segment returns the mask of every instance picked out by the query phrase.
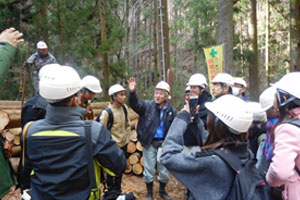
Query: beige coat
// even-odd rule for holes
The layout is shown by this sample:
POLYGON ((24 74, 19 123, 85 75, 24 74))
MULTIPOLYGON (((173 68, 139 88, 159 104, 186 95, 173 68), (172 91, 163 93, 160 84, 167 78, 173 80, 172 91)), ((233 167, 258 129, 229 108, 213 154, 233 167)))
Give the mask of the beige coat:
MULTIPOLYGON (((130 138, 130 134, 131 132, 129 114, 128 107, 125 105, 128 115, 128 122, 126 122, 125 115, 125 114, 122 107, 121 106, 118 108, 114 106, 110 103, 108 106, 111 110, 113 114, 113 123, 110 131, 113 139, 115 140, 120 148, 124 147, 129 142, 130 138)), ((103 125, 107 127, 107 124, 109 119, 109 115, 107 111, 105 110, 104 109, 100 117, 100 121, 103 125)))

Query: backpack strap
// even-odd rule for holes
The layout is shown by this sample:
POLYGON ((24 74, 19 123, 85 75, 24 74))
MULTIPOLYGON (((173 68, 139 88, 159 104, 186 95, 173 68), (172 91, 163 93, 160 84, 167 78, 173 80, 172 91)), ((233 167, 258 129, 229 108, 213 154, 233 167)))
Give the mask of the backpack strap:
POLYGON ((287 119, 283 120, 280 124, 288 123, 294 125, 298 127, 300 127, 300 119, 290 118, 292 119, 287 119))
POLYGON ((212 151, 217 155, 228 165, 237 173, 243 168, 242 161, 230 152, 224 149, 224 150, 219 149, 216 149, 212 151))
POLYGON ((85 121, 84 127, 85 129, 85 134, 87 151, 88 163, 88 171, 91 188, 91 191, 94 195, 95 200, 99 199, 98 198, 96 194, 96 193, 98 190, 96 182, 94 165, 93 158, 94 157, 93 154, 92 140, 91 133, 91 121, 85 121))
POLYGON ((122 106, 125 116, 126 123, 128 123, 128 113, 125 105, 124 104, 120 105, 122 106))
POLYGON ((28 130, 28 129, 33 122, 34 121, 31 121, 27 123, 24 128, 22 136, 24 137, 22 137, 23 139, 22 154, 22 165, 24 168, 25 164, 25 155, 26 151, 25 153, 26 143, 26 138, 28 130))
MULTIPOLYGON (((107 129, 110 130, 113 124, 114 119, 113 116, 112 110, 108 107, 105 108, 105 109, 101 111, 99 115, 97 116, 96 121, 99 122, 100 122, 100 118, 104 110, 108 113, 109 118, 107 124, 107 129)), ((125 114, 126 116, 126 113, 125 114)))

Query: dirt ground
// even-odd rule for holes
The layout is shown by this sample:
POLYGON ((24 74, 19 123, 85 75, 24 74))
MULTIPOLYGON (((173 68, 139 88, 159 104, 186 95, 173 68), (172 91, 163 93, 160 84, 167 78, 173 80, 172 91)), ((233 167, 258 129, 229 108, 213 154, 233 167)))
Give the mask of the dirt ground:
MULTIPOLYGON (((130 174, 129 175, 125 174, 123 175, 122 184, 122 188, 123 192, 133 192, 137 200, 144 200, 147 193, 146 185, 143 180, 143 176, 137 176, 130 174)), ((166 190, 173 200, 183 200, 187 199, 185 195, 184 194, 185 187, 172 176, 170 182, 166 185, 166 190)), ((159 189, 159 182, 155 180, 154 184, 153 193, 154 200, 162 200, 162 198, 160 198, 158 193, 159 189)))
MULTIPOLYGON (((145 197, 147 192, 146 185, 143 180, 143 176, 138 176, 131 174, 125 174, 123 175, 122 184, 122 188, 123 192, 133 192, 137 200, 143 200, 145 197)), ((187 199, 185 195, 184 194, 184 190, 185 190, 184 186, 180 183, 172 176, 170 182, 166 185, 166 190, 173 200, 183 200, 187 199)), ((20 190, 15 190, 15 188, 12 188, 12 192, 1 199, 4 200, 21 200, 20 190)), ((153 190, 154 190, 153 194, 154 200, 163 200, 159 196, 158 192, 159 188, 159 182, 155 180, 153 190)))

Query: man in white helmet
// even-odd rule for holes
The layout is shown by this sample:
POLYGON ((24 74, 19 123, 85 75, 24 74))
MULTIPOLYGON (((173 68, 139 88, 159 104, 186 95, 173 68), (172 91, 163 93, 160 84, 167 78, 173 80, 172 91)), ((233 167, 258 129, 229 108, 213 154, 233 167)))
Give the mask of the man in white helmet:
POLYGON ((170 90, 169 84, 164 81, 159 82, 156 86, 154 94, 154 100, 143 100, 139 99, 136 93, 136 80, 132 76, 128 82, 130 92, 129 97, 129 104, 134 111, 139 114, 139 120, 137 128, 138 138, 144 148, 143 150, 144 164, 144 180, 147 186, 147 193, 146 200, 152 200, 153 192, 153 182, 155 177, 156 171, 156 166, 159 173, 158 179, 160 183, 159 190, 159 195, 164 199, 172 199, 167 193, 165 189, 166 185, 169 180, 169 174, 167 170, 161 163, 157 161, 158 150, 162 145, 172 122, 176 115, 176 110, 173 106, 168 103, 168 98, 170 90))
POLYGON ((230 74, 224 73, 218 73, 211 82, 213 84, 212 89, 212 94, 213 94, 215 98, 217 98, 223 95, 228 94, 232 94, 232 88, 234 83, 233 82, 233 78, 230 74))
POLYGON ((34 73, 34 87, 38 92, 38 80, 39 82, 38 76, 39 78, 38 74, 41 68, 46 65, 49 64, 57 63, 56 59, 49 51, 48 53, 48 48, 47 44, 43 41, 39 41, 36 46, 37 47, 37 51, 28 58, 25 64, 25 67, 29 67, 32 66, 34 67, 33 71, 34 69, 33 75, 34 73))
POLYGON ((247 84, 245 80, 243 79, 245 78, 239 77, 235 77, 234 80, 234 86, 232 87, 232 91, 233 95, 234 95, 241 98, 242 100, 247 101, 248 101, 248 98, 246 92, 247 84))
MULTIPOLYGON (((125 103, 126 103, 126 89, 119 84, 113 84, 109 89, 108 93, 111 99, 111 101, 106 109, 101 112, 95 121, 100 121, 103 125, 109 129, 113 140, 117 143, 119 148, 123 151, 125 157, 128 157, 127 146, 130 140, 130 132, 131 134, 130 121, 128 115, 128 108, 125 103)), ((108 191, 104 195, 103 200, 112 200, 117 199, 118 196, 122 194, 121 185, 122 179, 122 175, 113 177, 107 174, 107 187, 108 191)), ((129 195, 133 193, 128 193, 130 194, 125 194, 126 198, 129 199, 129 195)))
POLYGON ((96 77, 89 75, 88 75, 83 78, 81 83, 83 88, 81 89, 79 97, 79 106, 86 109, 85 118, 87 120, 94 120, 95 117, 92 109, 90 104, 92 99, 98 94, 102 92, 102 90, 99 79, 96 78, 96 77))
MULTIPOLYGON (((94 170, 89 170, 89 167, 93 168, 93 160, 96 160, 101 166, 109 169, 116 175, 120 175, 124 170, 126 166, 126 159, 123 153, 112 139, 108 130, 102 125, 94 121, 83 121, 85 110, 77 106, 78 103, 77 96, 81 88, 81 80, 78 74, 73 68, 66 66, 50 66, 46 65, 41 71, 39 89, 41 96, 48 101, 46 118, 26 125, 23 134, 26 138, 25 144, 26 159, 33 169, 34 173, 31 178, 32 199, 88 199, 91 193, 93 178, 92 174, 94 170)), ((93 192, 92 194, 98 196, 98 200, 100 195, 93 192)))

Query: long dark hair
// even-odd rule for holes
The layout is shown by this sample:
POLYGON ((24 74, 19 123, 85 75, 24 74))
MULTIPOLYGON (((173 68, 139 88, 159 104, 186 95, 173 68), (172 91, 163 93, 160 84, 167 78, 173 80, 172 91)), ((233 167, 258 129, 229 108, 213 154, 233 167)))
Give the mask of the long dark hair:
POLYGON ((214 113, 209 112, 207 118, 207 122, 208 136, 204 145, 201 149, 215 149, 226 145, 226 143, 234 143, 238 145, 239 144, 247 141, 248 135, 247 133, 241 133, 240 135, 236 135, 232 133, 229 129, 227 125, 226 125, 213 114, 214 113))

